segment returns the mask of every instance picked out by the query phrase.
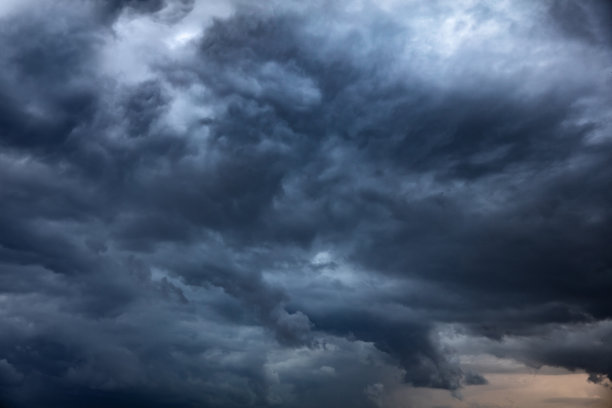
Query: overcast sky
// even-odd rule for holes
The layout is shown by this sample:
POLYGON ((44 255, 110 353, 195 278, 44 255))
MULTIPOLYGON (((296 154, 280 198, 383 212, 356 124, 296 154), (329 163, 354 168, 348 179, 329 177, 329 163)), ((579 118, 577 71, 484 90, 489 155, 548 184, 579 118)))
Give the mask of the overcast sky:
POLYGON ((0 408, 269 408, 612 407, 612 22, 612 7, 604 0, 267 0, 0 0, 0 408))

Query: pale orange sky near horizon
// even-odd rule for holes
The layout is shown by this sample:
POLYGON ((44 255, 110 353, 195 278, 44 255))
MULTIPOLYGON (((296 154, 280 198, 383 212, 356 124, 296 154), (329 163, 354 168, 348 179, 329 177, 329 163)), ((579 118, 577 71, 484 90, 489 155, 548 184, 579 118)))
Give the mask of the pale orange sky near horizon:
POLYGON ((390 394, 386 402, 389 407, 398 408, 578 408, 582 407, 597 408, 612 408, 612 390, 601 385, 588 382, 586 373, 545 374, 537 373, 504 373, 484 374, 489 383, 485 385, 464 387, 461 391, 461 399, 452 396, 448 391, 419 388, 404 388, 390 394))

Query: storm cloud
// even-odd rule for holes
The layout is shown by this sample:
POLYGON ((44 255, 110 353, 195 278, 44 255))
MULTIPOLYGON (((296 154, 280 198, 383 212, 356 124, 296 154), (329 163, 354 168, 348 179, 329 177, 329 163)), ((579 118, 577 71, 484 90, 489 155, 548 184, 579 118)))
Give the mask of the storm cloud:
POLYGON ((461 364, 461 353, 488 354, 534 367, 550 366, 587 372, 594 383, 612 380, 612 168, 612 9, 605 1, 371 1, 296 2, 196 1, 10 0, 0 6, 0 403, 7 407, 386 407, 385 393, 400 386, 447 389, 459 398, 462 387, 487 384, 486 375, 461 364))

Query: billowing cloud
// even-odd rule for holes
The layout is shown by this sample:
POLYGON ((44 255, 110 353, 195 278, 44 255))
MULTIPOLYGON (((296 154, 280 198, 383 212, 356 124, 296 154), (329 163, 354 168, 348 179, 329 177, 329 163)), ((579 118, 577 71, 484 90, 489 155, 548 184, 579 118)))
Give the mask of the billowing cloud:
POLYGON ((611 11, 605 1, 405 1, 268 2, 258 5, 240 1, 11 1, 0 7, 0 306, 0 401, 8 406, 173 407, 258 407, 395 406, 387 395, 400 387, 447 389, 460 399, 462 387, 487 385, 486 373, 465 362, 465 355, 490 355, 535 367, 549 366, 586 371, 594 382, 612 380, 611 334, 612 242, 611 141, 612 39, 608 21, 611 11))

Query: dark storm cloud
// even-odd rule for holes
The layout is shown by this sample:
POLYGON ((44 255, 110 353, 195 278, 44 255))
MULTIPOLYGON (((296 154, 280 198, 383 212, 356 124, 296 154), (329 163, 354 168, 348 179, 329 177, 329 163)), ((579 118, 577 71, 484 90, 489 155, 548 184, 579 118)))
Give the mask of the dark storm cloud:
POLYGON ((485 340, 480 344, 474 346, 482 350, 486 350, 494 355, 513 358, 535 368, 539 368, 545 365, 556 367, 562 367, 572 370, 586 369, 590 373, 588 381, 609 386, 610 380, 610 369, 612 362, 609 357, 610 353, 610 341, 612 334, 609 320, 574 324, 566 323, 562 325, 551 323, 545 325, 541 323, 539 327, 540 335, 534 335, 534 333, 512 337, 508 336, 500 340, 485 340))
POLYGON ((90 30, 89 25, 96 22, 91 15, 74 12, 75 15, 62 15, 57 9, 59 24, 65 23, 75 17, 79 20, 70 23, 68 30, 50 23, 39 12, 34 15, 18 15, 3 23, 1 42, 3 61, 1 120, 2 145, 27 148, 52 150, 64 145, 76 127, 89 119, 95 110, 96 94, 92 86, 84 82, 82 77, 91 67, 92 51, 96 44, 96 32, 90 30), (24 38, 28 38, 18 47, 14 46, 24 38), (41 87, 40 83, 47 83, 47 87, 41 87), (15 89, 16 84, 20 84, 19 88, 15 89))
POLYGON ((569 0, 559 0, 551 2, 550 9, 550 14, 558 28, 562 30, 568 37, 600 45, 609 45, 612 40, 612 31, 607 23, 612 15, 612 8, 605 2, 595 1, 577 2, 569 0))
POLYGON ((123 13, 151 14, 166 22, 174 22, 181 19, 193 9, 195 0, 89 0, 96 6, 100 13, 101 17, 108 21, 112 21, 123 13))
POLYGON ((272 4, 260 7, 237 3, 231 16, 210 20, 200 35, 190 36, 190 17, 206 10, 204 3, 184 1, 49 3, 42 10, 26 3, 1 17, 0 130, 0 401, 16 407, 25 406, 381 406, 385 392, 400 383, 453 390, 487 383, 483 375, 463 368, 441 337, 439 327, 451 323, 483 342, 481 350, 536 366, 544 364, 586 370, 595 378, 612 374, 607 348, 612 262, 608 248, 611 236, 609 87, 609 32, 601 17, 608 10, 603 3, 548 2, 542 7, 523 2, 513 5, 432 3, 389 12, 370 4, 272 4), (564 327, 574 338, 547 346, 550 336, 561 337, 564 327), (145 47, 138 59, 127 57, 145 47))

